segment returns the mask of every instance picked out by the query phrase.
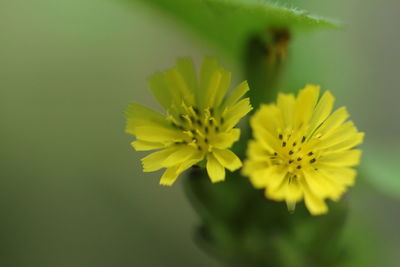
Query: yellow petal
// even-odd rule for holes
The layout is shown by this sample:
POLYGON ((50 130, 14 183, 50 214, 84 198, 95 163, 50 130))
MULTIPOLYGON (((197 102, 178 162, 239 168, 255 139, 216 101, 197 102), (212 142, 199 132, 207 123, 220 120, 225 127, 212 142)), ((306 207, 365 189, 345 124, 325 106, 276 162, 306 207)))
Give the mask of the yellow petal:
POLYGON ((295 104, 294 115, 294 126, 296 129, 309 122, 310 119, 319 95, 319 86, 313 85, 308 85, 303 89, 301 90, 298 96, 295 104))
POLYGON ((135 135, 136 133, 136 128, 142 126, 150 126, 168 128, 172 128, 171 124, 168 122, 164 116, 157 112, 139 104, 134 103, 130 103, 126 111, 127 121, 126 132, 135 135))
POLYGON ((231 73, 221 68, 219 70, 221 74, 221 78, 220 81, 219 86, 216 93, 214 103, 213 101, 213 106, 218 107, 220 106, 229 87, 231 80, 231 73))
MULTIPOLYGON (((294 113, 295 99, 293 94, 287 94, 279 93, 278 96, 277 105, 282 112, 284 120, 285 125, 289 128, 293 128, 293 119, 294 113)), ((266 113, 269 114, 269 113, 270 112, 266 113)))
POLYGON ((167 157, 177 150, 175 149, 177 148, 168 148, 163 150, 152 153, 141 159, 144 171, 145 172, 150 172, 158 170, 164 167, 162 163, 165 159, 167 157))
POLYGON ((193 61, 191 58, 185 57, 186 58, 181 58, 177 60, 176 67, 177 69, 181 74, 186 83, 189 90, 194 94, 196 94, 197 88, 197 84, 196 73, 193 61))
POLYGON ((210 107, 214 106, 215 100, 217 93, 218 89, 219 89, 222 78, 222 74, 220 70, 218 69, 213 72, 210 78, 210 80, 208 85, 206 88, 206 106, 210 107))
POLYGON ((213 149, 212 153, 219 162, 222 165, 226 168, 231 171, 234 171, 242 167, 242 163, 240 159, 233 152, 228 149, 223 150, 219 149, 213 149))
POLYGON ((253 127, 253 134, 256 140, 258 141, 259 145, 271 153, 275 151, 279 151, 281 146, 280 142, 279 144, 279 139, 275 137, 269 132, 257 126, 258 127, 253 127))
POLYGON ((165 167, 169 167, 180 164, 182 162, 187 160, 193 156, 197 151, 197 149, 192 146, 186 145, 181 145, 177 146, 176 151, 172 153, 167 157, 163 160, 162 165, 165 167))
POLYGON ((188 159, 182 162, 179 167, 178 172, 180 173, 191 167, 199 162, 203 160, 204 156, 205 155, 201 152, 196 152, 198 153, 195 153, 188 159))
POLYGON ((207 158, 207 162, 206 166, 208 174, 212 182, 214 183, 222 181, 225 179, 225 169, 218 161, 213 155, 214 154, 209 153, 207 158))
POLYGON ((309 133, 312 133, 319 125, 325 121, 331 112, 333 107, 334 102, 335 100, 332 94, 328 91, 324 93, 324 94, 319 101, 313 113, 310 123, 309 133))
POLYGON ((136 127, 135 132, 136 137, 141 140, 149 142, 170 143, 185 138, 185 136, 183 132, 176 130, 168 129, 163 127, 155 126, 143 126, 139 127, 136 127))
MULTIPOLYGON (((272 182, 271 181, 275 180, 278 184, 282 182, 282 177, 277 170, 278 169, 274 166, 270 166, 270 167, 264 165, 262 169, 261 169, 259 165, 254 164, 250 164, 249 166, 247 162, 247 167, 256 167, 256 169, 252 171, 251 171, 250 180, 254 186, 254 187, 259 188, 265 187, 269 186, 272 182)), ((245 171, 249 172, 250 174, 250 171, 245 171)))
POLYGON ((269 164, 270 162, 270 158, 265 156, 267 155, 267 153, 270 153, 270 151, 265 149, 265 148, 258 143, 253 140, 250 140, 247 145, 247 154, 249 158, 253 160, 257 160, 265 162, 264 165, 267 163, 269 164))
POLYGON ((275 105, 261 105, 260 109, 259 109, 251 119, 250 123, 253 128, 262 128, 270 133, 274 137, 278 137, 278 130, 284 130, 287 126, 284 122, 284 115, 281 110, 275 105))
POLYGON ((354 166, 359 164, 361 155, 361 151, 356 149, 352 149, 354 150, 348 150, 344 151, 321 155, 321 156, 318 160, 319 164, 327 165, 330 166, 347 167, 354 166))
POLYGON ((241 171, 242 174, 246 176, 255 176, 257 180, 258 178, 256 177, 260 177, 260 171, 264 171, 264 169, 268 168, 271 166, 264 161, 248 160, 247 159, 244 163, 244 165, 241 171), (257 172, 257 176, 256 174, 257 172))
POLYGON ((194 104, 194 94, 193 92, 189 90, 188 86, 182 76, 175 67, 171 69, 164 72, 164 76, 165 82, 169 89, 170 93, 173 98, 173 103, 174 103, 178 106, 182 104, 182 101, 185 101, 187 104, 192 105, 194 104))
POLYGON ((355 180, 357 172, 353 169, 344 167, 343 168, 339 167, 338 168, 332 167, 324 167, 319 170, 321 173, 327 177, 330 177, 330 179, 335 180, 339 183, 346 186, 350 186, 354 185, 355 180))
POLYGON ((224 101, 223 106, 224 107, 232 106, 233 105, 242 97, 243 97, 246 92, 249 91, 249 87, 247 81, 245 81, 241 83, 234 89, 232 91, 226 100, 224 101))
POLYGON ((192 166, 202 160, 203 155, 200 153, 195 153, 188 159, 184 161, 180 164, 175 165, 170 167, 166 170, 161 178, 160 183, 162 185, 170 186, 174 183, 181 173, 185 171, 192 166))
POLYGON ((319 137, 320 141, 314 146, 319 149, 323 149, 331 147, 339 143, 344 142, 353 138, 357 133, 357 131, 354 125, 351 121, 349 121, 337 127, 336 130, 330 131, 330 133, 325 136, 319 137))
POLYGON ((161 143, 149 142, 141 140, 137 140, 131 143, 131 144, 134 149, 138 151, 145 151, 158 149, 166 147, 165 146, 165 145, 161 143))
POLYGON ((167 109, 171 106, 172 100, 172 96, 168 87, 164 79, 164 77, 162 73, 158 72, 154 74, 148 79, 148 85, 151 90, 153 94, 161 105, 166 109, 167 109))
POLYGON ((267 182, 267 184, 268 192, 271 193, 275 191, 281 186, 282 186, 283 182, 287 181, 287 172, 283 168, 275 166, 269 168, 269 172, 266 172, 265 174, 265 178, 267 182))
POLYGON ((331 131, 335 130, 338 127, 349 117, 349 115, 345 107, 341 107, 328 117, 324 123, 317 129, 316 133, 318 133, 322 135, 325 135, 331 131))
POLYGON ((285 200, 292 203, 293 202, 295 203, 299 201, 303 198, 303 191, 302 187, 297 178, 292 178, 286 185, 284 189, 285 190, 286 190, 285 194, 286 196, 285 200))
POLYGON ((219 133, 212 139, 210 144, 214 147, 218 148, 219 149, 225 149, 231 147, 233 143, 237 141, 239 139, 240 135, 240 129, 236 128, 232 129, 228 132, 223 132, 219 133))
POLYGON ((162 176, 160 180, 160 185, 169 186, 170 186, 175 182, 178 177, 179 173, 177 172, 179 167, 179 165, 178 165, 166 169, 162 176))
POLYGON ((208 101, 206 97, 208 93, 208 86, 209 88, 211 78, 214 73, 218 68, 218 63, 216 59, 210 57, 206 57, 203 61, 200 73, 200 77, 198 93, 198 99, 197 99, 199 103, 201 108, 205 108, 206 104, 208 101))
POLYGON ((307 184, 311 192, 318 197, 323 198, 329 197, 333 199, 336 199, 341 196, 344 192, 345 188, 334 180, 330 179, 330 177, 327 177, 322 173, 318 170, 318 171, 312 170, 314 169, 310 169, 304 172, 304 182, 306 182, 302 184, 307 184))
POLYGON ((303 186, 304 192, 304 198, 306 206, 309 211, 312 215, 321 215, 327 213, 328 209, 328 207, 325 202, 324 199, 319 197, 312 193, 306 184, 303 186))
POLYGON ((304 195, 305 203, 307 208, 312 215, 321 215, 327 213, 328 209, 328 208, 324 200, 324 199, 319 198, 310 192, 308 191, 306 191, 304 195))
POLYGON ((285 178, 280 185, 273 190, 271 189, 267 190, 269 197, 270 198, 276 201, 281 201, 285 200, 287 202, 291 203, 295 203, 301 200, 303 196, 303 190, 301 185, 298 180, 299 179, 294 178, 290 179, 289 178, 285 178))
POLYGON ((239 121, 239 120, 252 110, 252 105, 251 107, 249 98, 244 98, 246 99, 243 99, 233 106, 232 106, 226 111, 224 115, 225 121, 222 128, 225 129, 229 129, 235 126, 239 121))
POLYGON ((330 152, 331 151, 337 152, 350 149, 362 143, 364 138, 364 133, 355 133, 354 135, 350 137, 346 140, 344 140, 341 142, 333 146, 331 146, 328 148, 330 152))

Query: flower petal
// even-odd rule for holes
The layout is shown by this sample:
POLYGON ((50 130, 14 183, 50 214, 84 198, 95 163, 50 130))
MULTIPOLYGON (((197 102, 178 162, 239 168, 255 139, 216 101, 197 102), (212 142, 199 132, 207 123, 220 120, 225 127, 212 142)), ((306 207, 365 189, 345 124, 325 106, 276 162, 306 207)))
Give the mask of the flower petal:
POLYGON ((242 167, 242 163, 235 153, 228 149, 223 150, 219 149, 213 149, 212 153, 219 162, 222 165, 226 168, 231 171, 234 171, 242 167))
POLYGON ((158 72, 154 74, 148 79, 148 85, 153 94, 161 105, 166 109, 167 109, 171 106, 172 100, 172 96, 170 91, 164 79, 164 75, 160 72, 158 72))
MULTIPOLYGON (((285 125, 290 128, 294 127, 293 126, 294 109, 296 101, 293 94, 287 94, 279 93, 278 96, 277 105, 282 112, 284 120, 285 125)), ((268 115, 269 113, 266 112, 268 115)), ((271 105, 274 106, 276 105, 271 105)))
POLYGON ((225 149, 231 147, 233 143, 237 141, 239 139, 240 135, 240 130, 239 128, 236 128, 232 129, 228 132, 223 132, 219 133, 212 139, 210 144, 214 147, 218 148, 219 149, 225 149))
POLYGON ((252 105, 251 107, 249 98, 245 98, 240 101, 226 110, 226 112, 224 112, 225 123, 223 125, 223 129, 227 130, 233 128, 239 121, 242 118, 248 113, 252 110, 252 105))
POLYGON ((315 85, 306 85, 306 87, 300 91, 296 100, 294 112, 294 125, 295 129, 297 129, 309 122, 316 103, 318 99, 320 87, 315 85))
POLYGON ((307 208, 312 215, 321 215, 327 213, 328 209, 328 207, 325 202, 324 199, 320 198, 313 194, 310 190, 306 189, 305 188, 304 197, 305 203, 307 208))
POLYGON ((228 97, 224 102, 222 106, 222 107, 226 107, 234 105, 241 97, 243 97, 246 92, 249 91, 249 87, 247 81, 243 81, 245 82, 240 83, 236 88, 232 90, 228 97))
POLYGON ((149 142, 141 140, 137 140, 131 143, 131 144, 133 148, 137 151, 145 151, 158 149, 166 147, 165 146, 165 145, 161 143, 151 142, 149 142))
POLYGON ((338 152, 332 153, 325 155, 321 155, 321 156, 318 160, 319 163, 325 165, 343 167, 348 167, 358 165, 360 161, 361 155, 361 150, 355 149, 351 150, 349 150, 338 152))
POLYGON ((214 156, 212 153, 209 153, 207 158, 207 162, 206 166, 208 174, 212 182, 214 183, 222 181, 225 179, 225 169, 218 161, 214 156))
POLYGON ((136 103, 130 103, 125 113, 127 117, 127 123, 126 132, 135 135, 136 133, 136 128, 142 126, 150 126, 167 128, 171 128, 171 124, 167 121, 165 117, 159 113, 151 109, 136 103))
POLYGON ((165 167, 169 167, 180 164, 182 162, 187 160, 193 156, 197 151, 197 149, 191 146, 187 145, 180 145, 176 147, 176 151, 172 153, 167 157, 163 160, 162 165, 165 167))
POLYGON ((160 180, 160 185, 169 186, 170 186, 175 182, 178 177, 179 173, 178 172, 179 165, 177 165, 166 169, 162 176, 160 180))
POLYGON ((158 170, 165 167, 162 164, 166 157, 167 157, 176 151, 176 147, 171 147, 173 148, 169 148, 155 152, 152 153, 141 159, 144 171, 145 172, 150 172, 158 170))
POLYGON ((335 99, 332 94, 328 91, 326 91, 319 101, 314 111, 310 121, 309 134, 313 132, 320 124, 324 122, 331 112, 332 110, 335 99))

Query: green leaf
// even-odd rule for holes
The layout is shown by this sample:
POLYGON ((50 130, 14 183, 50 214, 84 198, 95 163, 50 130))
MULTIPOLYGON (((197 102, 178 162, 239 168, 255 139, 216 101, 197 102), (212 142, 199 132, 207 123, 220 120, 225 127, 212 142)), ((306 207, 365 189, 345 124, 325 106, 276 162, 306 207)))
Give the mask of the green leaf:
POLYGON ((156 7, 171 15, 181 22, 188 26, 199 34, 213 42, 229 55, 236 58, 241 56, 245 49, 248 41, 257 37, 264 37, 271 28, 290 28, 291 33, 295 34, 300 31, 305 31, 320 28, 338 28, 337 24, 328 20, 309 15, 308 12, 302 10, 279 7, 270 3, 262 3, 253 1, 195 0, 139 0, 156 7))
POLYGON ((398 161, 398 156, 400 151, 400 147, 371 146, 367 146, 364 150, 362 161, 362 176, 366 178, 376 189, 381 191, 386 194, 393 197, 400 198, 400 165, 398 161))

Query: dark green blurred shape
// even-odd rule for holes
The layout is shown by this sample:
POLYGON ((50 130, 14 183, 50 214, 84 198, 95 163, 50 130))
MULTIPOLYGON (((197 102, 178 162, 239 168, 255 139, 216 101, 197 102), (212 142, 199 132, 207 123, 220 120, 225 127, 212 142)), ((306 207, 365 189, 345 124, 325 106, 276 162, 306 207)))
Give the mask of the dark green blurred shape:
POLYGON ((346 200, 331 206, 328 215, 315 217, 310 215, 302 203, 298 204, 296 211, 292 214, 288 212, 284 203, 277 203, 266 199, 262 191, 256 191, 245 178, 236 173, 230 176, 224 183, 212 184, 208 181, 206 174, 199 170, 191 173, 191 178, 186 181, 188 196, 202 219, 202 223, 197 232, 197 243, 212 255, 228 266, 264 266, 268 267, 293 266, 340 266, 346 258, 346 250, 339 241, 341 232, 346 218, 347 208, 346 200))

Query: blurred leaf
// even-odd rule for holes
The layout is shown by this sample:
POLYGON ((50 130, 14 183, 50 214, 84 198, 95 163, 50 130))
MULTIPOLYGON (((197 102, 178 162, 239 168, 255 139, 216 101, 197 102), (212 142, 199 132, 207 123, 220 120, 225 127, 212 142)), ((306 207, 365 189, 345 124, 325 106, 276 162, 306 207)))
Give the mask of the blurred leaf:
POLYGON ((398 156, 400 151, 399 147, 367 146, 364 151, 362 162, 363 167, 362 171, 363 175, 376 189, 381 191, 386 194, 393 197, 400 198, 400 165, 398 162, 398 156))
POLYGON ((307 11, 279 7, 274 4, 239 0, 234 1, 212 0, 139 0, 161 9, 187 25, 201 35, 214 42, 229 55, 236 58, 242 55, 246 47, 247 42, 252 38, 259 36, 263 37, 269 28, 290 28, 292 33, 320 28, 336 28, 339 26, 331 21, 321 18, 309 15, 307 11))

